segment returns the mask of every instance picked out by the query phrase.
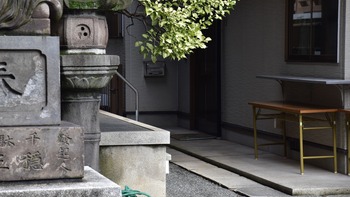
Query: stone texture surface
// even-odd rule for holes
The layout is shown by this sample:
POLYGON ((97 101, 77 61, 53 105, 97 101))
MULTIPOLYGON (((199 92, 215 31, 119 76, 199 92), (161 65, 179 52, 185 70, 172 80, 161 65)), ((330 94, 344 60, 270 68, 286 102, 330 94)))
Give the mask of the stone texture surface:
POLYGON ((165 145, 170 143, 170 135, 169 131, 158 128, 139 122, 104 111, 100 111, 99 115, 101 128, 101 139, 100 146, 126 145, 165 145))
POLYGON ((0 126, 38 125, 57 125, 61 122, 60 107, 60 97, 59 58, 59 45, 58 38, 54 37, 38 36, 0 36, 0 76, 3 80, 0 81, 0 126))
POLYGON ((62 107, 62 120, 68 121, 82 126, 84 127, 84 133, 85 165, 89 166, 96 170, 99 170, 98 164, 99 143, 101 138, 100 133, 99 122, 97 114, 99 109, 100 97, 98 93, 85 93, 63 92, 62 107))
POLYGON ((63 12, 63 6, 61 0, 25 0, 17 1, 7 0, 3 0, 0 6, 1 14, 0 23, 0 34, 5 35, 50 35, 51 31, 51 22, 50 17, 53 21, 57 21, 61 16, 63 12))
POLYGON ((65 49, 83 49, 100 48, 105 49, 107 44, 108 38, 108 31, 107 24, 105 16, 95 14, 91 14, 91 11, 89 11, 90 14, 83 14, 85 13, 77 14, 78 13, 64 15, 62 19, 58 29, 58 33, 61 38, 61 47, 65 49))
POLYGON ((49 18, 50 14, 50 9, 47 3, 41 3, 33 10, 32 17, 33 18, 49 18))
POLYGON ((165 180, 168 167, 169 156, 166 152, 166 145, 170 143, 170 133, 159 128, 106 112, 100 110, 101 124, 108 123, 108 132, 101 132, 100 155, 100 167, 101 173, 122 186, 126 185, 134 189, 142 191, 155 197, 166 197, 166 180, 165 180), (136 128, 136 132, 132 130, 136 128), (142 132, 141 128, 144 128, 142 132))
POLYGON ((115 55, 87 55, 80 54, 78 55, 61 55, 61 64, 62 86, 65 89, 99 89, 105 87, 113 76, 117 71, 120 61, 119 56, 115 55))
POLYGON ((4 182, 0 183, 0 196, 3 197, 67 197, 71 196, 78 197, 121 197, 121 188, 116 184, 106 178, 89 167, 84 168, 85 175, 83 179, 66 179, 45 181, 15 182, 4 182))
POLYGON ((167 158, 165 146, 138 146, 104 146, 100 147, 100 165, 101 173, 105 176, 123 187, 126 185, 133 189, 141 191, 155 197, 166 197, 166 158, 167 158))
POLYGON ((95 92, 80 92, 66 91, 63 93, 62 106, 62 120, 68 121, 80 125, 84 127, 84 141, 85 161, 85 165, 89 166, 96 170, 99 170, 99 143, 101 138, 101 134, 99 124, 98 114, 100 101, 100 97, 99 93, 95 92))
POLYGON ((43 7, 42 2, 47 3, 51 5, 52 10, 53 18, 58 19, 61 17, 63 10, 63 6, 60 0, 25 0, 17 1, 7 0, 3 0, 0 6, 1 11, 0 14, 2 16, 0 20, 0 29, 9 29, 13 30, 29 22, 32 17, 33 13, 37 15, 36 10, 42 10, 43 7))
POLYGON ((127 131, 129 132, 148 131, 152 131, 152 130, 136 125, 125 122, 121 120, 116 120, 116 119, 104 114, 105 113, 110 113, 102 110, 101 109, 99 115, 101 131, 104 132, 114 131, 117 132, 121 131, 123 132, 127 131), (115 129, 118 128, 117 130, 115 129))
POLYGON ((29 180, 47 179, 68 178, 82 178, 84 174, 83 173, 84 160, 83 149, 84 144, 83 137, 83 131, 81 127, 67 122, 62 122, 61 126, 15 127, 0 127, 0 181, 29 180))
POLYGON ((9 35, 50 35, 51 33, 51 22, 49 18, 32 18, 30 21, 19 28, 11 31, 1 31, 0 34, 9 35))
POLYGON ((119 61, 119 57, 115 55, 84 55, 80 54, 78 55, 62 55, 61 60, 62 94, 62 119, 80 125, 84 126, 85 154, 85 165, 89 166, 96 170, 99 170, 98 162, 99 156, 99 145, 101 134, 99 124, 98 113, 100 105, 100 89, 107 85, 109 81, 117 71, 119 61))
POLYGON ((106 67, 119 65, 120 61, 119 56, 117 55, 103 55, 85 54, 81 54, 77 55, 62 55, 61 58, 62 66, 69 67, 69 66, 79 68, 83 66, 94 68, 94 66, 104 66, 106 67))

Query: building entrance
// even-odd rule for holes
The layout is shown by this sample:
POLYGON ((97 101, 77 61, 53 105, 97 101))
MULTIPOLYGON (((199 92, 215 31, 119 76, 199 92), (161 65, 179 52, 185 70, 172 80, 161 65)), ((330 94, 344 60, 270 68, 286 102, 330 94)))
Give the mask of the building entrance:
POLYGON ((201 131, 217 136, 221 136, 221 125, 220 127, 221 119, 221 101, 220 94, 221 96, 220 69, 220 40, 220 36, 221 32, 220 27, 220 22, 214 22, 216 23, 203 33, 213 39, 209 42, 206 49, 197 49, 191 57, 190 68, 191 85, 190 87, 191 107, 190 111, 191 119, 190 123, 191 129, 195 129, 201 131))

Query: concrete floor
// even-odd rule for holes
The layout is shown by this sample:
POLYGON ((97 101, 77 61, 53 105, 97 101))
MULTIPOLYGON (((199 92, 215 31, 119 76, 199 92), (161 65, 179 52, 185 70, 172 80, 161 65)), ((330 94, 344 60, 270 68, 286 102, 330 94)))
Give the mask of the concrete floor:
MULTIPOLYGON (((338 174, 310 165, 305 164, 305 174, 300 176, 299 169, 299 161, 287 159, 274 154, 261 151, 259 154, 259 159, 255 161, 253 148, 230 142, 225 140, 215 139, 192 140, 184 141, 171 138, 171 144, 168 151, 172 156, 172 162, 193 172, 209 179, 225 187, 242 194, 249 196, 346 196, 350 196, 350 176, 342 174, 338 174)), ((196 132, 178 128, 167 128, 173 134, 196 133, 196 132)))

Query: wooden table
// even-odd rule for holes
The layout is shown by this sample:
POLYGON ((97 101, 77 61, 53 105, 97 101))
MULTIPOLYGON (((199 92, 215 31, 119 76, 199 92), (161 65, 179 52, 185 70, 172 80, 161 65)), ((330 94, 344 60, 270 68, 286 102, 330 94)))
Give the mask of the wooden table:
POLYGON ((254 143, 255 157, 258 160, 258 146, 262 146, 280 144, 284 144, 285 155, 286 153, 286 130, 283 126, 283 143, 278 143, 258 144, 257 139, 257 120, 278 119, 285 121, 289 121, 298 123, 299 127, 300 160, 300 173, 304 175, 304 159, 324 159, 333 158, 334 166, 334 173, 337 173, 336 134, 335 114, 339 110, 336 108, 327 108, 316 106, 307 105, 290 103, 281 102, 277 101, 278 102, 249 102, 248 104, 252 106, 253 110, 254 143), (311 130, 321 130, 325 129, 332 129, 333 155, 304 156, 304 141, 303 139, 304 131, 311 130), (310 122, 324 122, 328 125, 324 126, 307 125, 306 124, 310 122), (315 117, 316 113, 318 115, 322 115, 322 117, 315 117), (261 111, 265 111, 268 110, 268 113, 264 113, 261 111), (271 111, 275 112, 277 113, 271 113, 271 111))

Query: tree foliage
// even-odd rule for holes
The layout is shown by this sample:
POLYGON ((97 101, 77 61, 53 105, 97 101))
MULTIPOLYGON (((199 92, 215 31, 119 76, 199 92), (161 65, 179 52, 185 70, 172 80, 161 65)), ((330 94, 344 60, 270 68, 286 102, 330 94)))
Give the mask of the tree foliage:
POLYGON ((140 48, 140 51, 144 58, 151 57, 152 61, 156 61, 158 57, 169 58, 178 60, 184 58, 196 48, 206 48, 206 45, 211 39, 205 36, 202 31, 212 25, 214 20, 221 20, 224 16, 228 15, 233 7, 236 3, 236 0, 139 0, 139 3, 144 6, 146 16, 151 20, 151 25, 142 36, 143 40, 135 42, 135 46, 140 48))

